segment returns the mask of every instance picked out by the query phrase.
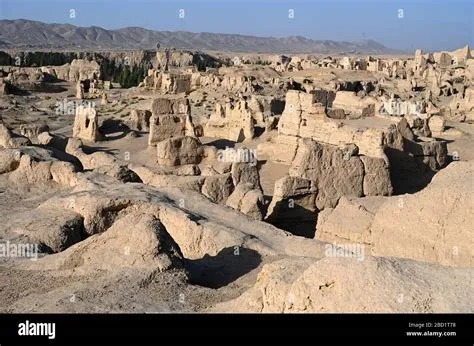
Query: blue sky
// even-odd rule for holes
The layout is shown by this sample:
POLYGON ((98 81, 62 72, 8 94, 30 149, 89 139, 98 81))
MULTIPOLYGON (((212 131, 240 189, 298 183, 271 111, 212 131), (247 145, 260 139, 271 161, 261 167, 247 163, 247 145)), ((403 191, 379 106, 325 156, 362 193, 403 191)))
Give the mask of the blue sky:
POLYGON ((291 0, 108 0, 0 0, 0 19, 16 19, 21 18, 53 23, 69 23, 80 26, 98 26, 110 29, 132 26, 139 26, 156 30, 231 33, 278 37, 296 35, 317 39, 356 41, 367 39, 373 39, 392 48, 412 50, 419 48, 427 50, 455 49, 468 44, 474 47, 474 0, 291 0), (76 18, 70 19, 69 14, 70 9, 76 10, 76 18), (184 9, 185 18, 179 18, 179 9, 184 9), (294 18, 290 19, 288 15, 290 9, 294 9, 294 18), (403 18, 399 18, 399 10, 403 10, 403 18))

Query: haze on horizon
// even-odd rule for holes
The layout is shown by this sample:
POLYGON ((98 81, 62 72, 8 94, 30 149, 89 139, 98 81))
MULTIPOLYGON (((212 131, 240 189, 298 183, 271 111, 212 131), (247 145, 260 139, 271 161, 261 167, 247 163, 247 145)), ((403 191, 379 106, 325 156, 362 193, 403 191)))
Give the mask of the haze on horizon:
POLYGON ((315 40, 358 41, 372 39, 390 48, 409 51, 421 48, 427 51, 454 50, 468 44, 474 47, 474 2, 470 0, 387 0, 382 3, 375 0, 271 0, 231 0, 227 2, 215 0, 183 0, 179 1, 163 0, 30 0, 0 0, 0 19, 24 19, 40 21, 48 23, 67 23, 82 27, 97 26, 107 29, 116 29, 135 26, 157 31, 181 31, 222 33, 280 37, 301 36, 315 40), (75 9, 75 18, 70 18, 70 9, 75 9), (184 18, 180 18, 180 9, 184 10, 184 18), (292 19, 290 13, 295 14, 292 19))

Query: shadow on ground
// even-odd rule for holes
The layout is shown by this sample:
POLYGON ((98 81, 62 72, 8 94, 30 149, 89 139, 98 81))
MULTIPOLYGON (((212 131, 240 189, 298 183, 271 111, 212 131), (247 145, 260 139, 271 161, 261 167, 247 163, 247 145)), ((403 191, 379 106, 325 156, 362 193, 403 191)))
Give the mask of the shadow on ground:
POLYGON ((258 267, 261 262, 261 257, 256 251, 249 249, 235 246, 237 247, 229 247, 222 250, 215 256, 209 256, 207 255, 200 259, 194 260, 186 260, 185 266, 189 274, 190 283, 197 285, 215 289, 226 286, 258 267))
POLYGON ((105 137, 105 140, 114 140, 124 138, 130 131, 129 127, 123 123, 121 119, 106 119, 98 129, 101 134, 105 137))
POLYGON ((216 147, 218 149, 226 149, 227 147, 232 148, 235 146, 236 142, 234 141, 229 140, 225 139, 217 139, 219 140, 215 140, 208 143, 206 144, 208 145, 216 147))
MULTIPOLYGON (((273 213, 266 218, 266 221, 276 227, 291 233, 294 235, 309 238, 314 238, 316 229, 317 219, 317 212, 305 208, 298 204, 298 200, 296 200, 291 203, 287 198, 276 203, 273 208, 273 213)), ((311 198, 311 195, 301 198, 311 198)))

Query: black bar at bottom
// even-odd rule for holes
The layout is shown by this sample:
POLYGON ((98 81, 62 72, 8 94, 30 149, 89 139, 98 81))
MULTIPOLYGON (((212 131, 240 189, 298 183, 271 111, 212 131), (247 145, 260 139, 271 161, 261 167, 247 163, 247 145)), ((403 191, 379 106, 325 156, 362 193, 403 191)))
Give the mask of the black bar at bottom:
POLYGON ((285 344, 290 345, 305 344, 318 345, 343 344, 352 345, 356 344, 441 345, 474 345, 473 314, 273 314, 85 314, 2 314, 0 318, 0 346, 23 344, 46 344, 57 345, 80 344, 84 345, 101 344, 128 344, 132 345, 149 344, 161 345, 170 344, 285 344), (52 325, 44 323, 54 323, 54 336, 52 325))

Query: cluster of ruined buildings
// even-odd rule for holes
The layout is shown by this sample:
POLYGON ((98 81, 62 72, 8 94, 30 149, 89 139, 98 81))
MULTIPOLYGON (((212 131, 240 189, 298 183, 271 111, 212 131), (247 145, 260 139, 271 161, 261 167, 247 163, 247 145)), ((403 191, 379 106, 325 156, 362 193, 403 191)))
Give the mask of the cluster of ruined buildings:
MULTIPOLYGON (((391 59, 347 57, 337 58, 311 58, 276 56, 268 56, 268 67, 278 72, 284 72, 320 68, 334 68, 374 72, 374 78, 370 79, 347 81, 336 80, 327 87, 336 93, 336 103, 349 109, 349 113, 372 115, 376 112, 399 116, 415 114, 419 115, 427 113, 444 115, 460 119, 472 117, 469 106, 474 96, 471 85, 474 64, 469 47, 467 46, 452 53, 446 52, 423 54, 421 50, 416 51, 414 59, 391 59), (390 88, 390 82, 396 83, 396 88, 390 88), (362 108, 360 112, 352 112, 356 108, 362 108)), ((271 88, 284 89, 291 89, 294 84, 277 77, 270 80, 260 81, 251 75, 234 71, 222 74, 216 69, 209 69, 206 73, 198 72, 189 66, 176 72, 162 72, 162 68, 151 69, 141 86, 146 89, 157 90, 169 93, 187 93, 202 87, 211 87, 242 94, 254 94, 266 84, 271 88)), ((186 66, 186 60, 181 57, 187 53, 177 52, 178 56, 171 59, 171 65, 182 67, 186 66)), ((316 89, 310 82, 303 80, 298 88, 308 92, 316 89)), ((333 112, 335 117, 344 117, 341 112, 333 112)), ((188 58, 189 63, 193 60, 188 58)))
MULTIPOLYGON (((322 88, 334 92, 335 104, 342 107, 327 107, 337 109, 328 115, 335 118, 356 117, 358 113, 366 116, 378 113, 398 116, 414 114, 437 114, 462 120, 473 118, 469 106, 474 96, 471 84, 474 65, 470 50, 467 46, 456 51, 423 54, 421 50, 416 51, 414 59, 403 59, 399 58, 387 59, 368 57, 321 58, 310 56, 299 56, 289 57, 277 55, 260 56, 252 58, 267 62, 264 66, 280 73, 319 68, 326 68, 372 72, 374 77, 358 80, 335 80, 322 88)), ((303 90, 307 92, 319 89, 311 80, 294 81, 277 76, 268 80, 260 80, 251 74, 237 70, 210 68, 205 72, 196 71, 193 53, 184 51, 163 52, 159 50, 156 54, 156 67, 150 70, 139 87, 171 94, 188 93, 196 89, 208 87, 225 91, 237 96, 258 94, 267 84, 270 89, 286 90, 291 89, 303 90)), ((2 68, 3 78, 0 78, 0 92, 7 93, 11 83, 26 83, 51 76, 55 78, 79 83, 77 97, 82 99, 90 90, 90 96, 101 95, 100 90, 111 88, 111 82, 99 81, 100 67, 96 61, 74 60, 71 64, 56 67, 24 68, 21 72, 12 67, 2 68)), ((253 59, 241 59, 251 64, 253 59)))
MULTIPOLYGON (((341 196, 387 196, 404 188, 404 180, 416 187, 424 184, 432 174, 445 166, 448 162, 447 142, 436 138, 445 130, 443 118, 434 115, 425 120, 413 117, 396 117, 391 125, 365 128, 342 124, 328 117, 326 107, 329 92, 322 91, 318 93, 290 90, 286 94, 286 103, 281 116, 272 116, 265 109, 270 106, 258 98, 237 101, 233 107, 228 103, 217 103, 215 111, 204 125, 193 124, 190 99, 158 97, 153 100, 151 109, 131 109, 129 117, 123 120, 130 131, 148 132, 148 145, 156 148, 156 162, 161 166, 175 167, 181 172, 170 181, 170 176, 150 175, 145 168, 138 170, 150 183, 159 186, 178 186, 194 189, 206 195, 216 203, 227 203, 233 191, 237 191, 238 182, 232 182, 232 176, 237 173, 229 171, 234 163, 219 162, 217 149, 213 146, 202 144, 199 137, 203 136, 239 142, 254 138, 257 126, 265 126, 265 139, 258 145, 255 155, 258 160, 268 160, 289 165, 289 174, 275 182, 274 195, 269 208, 263 208, 263 194, 258 183, 242 182, 248 185, 238 187, 248 192, 253 190, 258 196, 248 210, 251 216, 260 220, 265 219, 273 223, 302 218, 290 204, 294 203, 311 213, 334 207, 341 196), (211 164, 201 171, 194 166, 204 161, 211 164)), ((96 108, 82 106, 77 108, 72 136, 87 142, 103 140, 96 108)), ((80 143, 71 141, 67 151, 92 167, 98 162, 117 162, 116 158, 103 152, 87 155, 82 151, 80 143)), ((53 140, 46 135, 42 135, 47 142, 53 140)))
MULTIPOLYGON (((446 141, 439 139, 451 130, 444 125, 447 120, 472 121, 474 112, 474 103, 472 83, 474 65, 468 48, 462 51, 465 60, 455 59, 448 53, 424 54, 417 50, 415 59, 379 60, 376 75, 370 80, 336 80, 324 87, 319 87, 310 81, 297 81, 283 74, 263 80, 240 66, 199 72, 192 67, 192 54, 185 52, 175 52, 165 63, 169 68, 163 68, 161 53, 157 53, 158 68, 151 69, 136 91, 149 94, 153 99, 150 109, 131 109, 128 118, 121 119, 130 133, 147 132, 149 146, 156 147, 156 157, 158 165, 176 167, 180 173, 176 175, 150 173, 145 167, 135 169, 143 181, 156 186, 183 186, 203 193, 216 203, 229 203, 241 209, 240 200, 249 193, 253 198, 245 203, 247 212, 256 219, 265 219, 272 222, 302 220, 297 208, 287 207, 292 203, 313 214, 326 208, 333 208, 342 196, 385 196, 409 190, 404 183, 419 188, 449 162, 446 141), (268 208, 263 207, 263 194, 257 178, 259 170, 243 165, 224 165, 219 161, 216 147, 202 144, 199 137, 207 137, 242 142, 257 137, 257 129, 264 130, 255 152, 259 160, 268 160, 289 165, 289 174, 275 182, 273 198, 268 208), (198 105, 188 95, 196 89, 221 91, 221 97, 213 100, 214 111, 203 122, 197 123, 192 114, 198 105), (379 117, 387 119, 374 127, 363 127, 340 120, 379 117), (252 180, 240 182, 240 169, 252 169, 252 180), (255 94, 255 85, 263 86, 269 93, 255 94), (211 164, 202 171, 195 166, 205 160, 211 164), (241 195, 235 204, 230 196, 236 191, 241 195), (391 66, 389 72, 384 72, 385 66, 391 66), (281 90, 282 97, 274 95, 281 90)), ((76 108, 72 139, 68 143, 67 152, 79 158, 86 168, 118 160, 106 152, 83 153, 81 141, 95 142, 103 139, 99 114, 102 109, 82 105, 76 108)), ((89 99, 91 92, 102 91, 107 87, 96 81, 98 70, 87 66, 75 72, 78 62, 57 70, 68 69, 67 78, 77 83, 77 99, 89 99)), ((5 128, 4 148, 15 144, 15 138, 5 128)), ((363 65, 350 58, 341 58, 352 69, 360 69, 363 65)), ((43 132, 37 137, 40 143, 50 143, 55 137, 43 132)), ((309 60, 299 60, 299 66, 304 69, 309 60)), ((59 75, 55 68, 47 68, 49 73, 59 75)), ((272 64, 260 68, 272 69, 272 64)))

